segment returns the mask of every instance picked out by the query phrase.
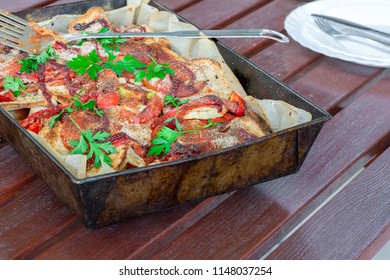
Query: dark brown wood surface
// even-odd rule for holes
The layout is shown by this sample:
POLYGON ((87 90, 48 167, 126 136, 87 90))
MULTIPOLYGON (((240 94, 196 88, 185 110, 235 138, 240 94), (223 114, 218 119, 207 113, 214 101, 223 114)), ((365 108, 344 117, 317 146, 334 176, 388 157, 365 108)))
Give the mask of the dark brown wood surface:
MULTIPOLYGON (((260 258, 277 259, 346 259, 371 258, 390 237, 390 174, 389 170, 390 116, 390 72, 384 69, 355 64, 323 56, 304 48, 294 41, 287 44, 281 44, 266 40, 231 39, 222 41, 315 103, 332 113, 333 117, 322 129, 299 173, 234 192, 207 199, 199 203, 156 214, 135 218, 123 223, 88 232, 82 223, 61 203, 30 167, 27 161, 15 152, 11 146, 0 139, 0 259, 256 259, 260 258), (320 207, 317 213, 312 212, 320 207)), ((294 0, 227 0, 223 1, 205 0, 159 0, 165 5, 202 28, 267 28, 284 32, 284 18, 294 9, 305 2, 294 0)), ((41 4, 56 4, 74 1, 58 1, 12 1, 1 1, 0 8, 13 12, 41 4)))

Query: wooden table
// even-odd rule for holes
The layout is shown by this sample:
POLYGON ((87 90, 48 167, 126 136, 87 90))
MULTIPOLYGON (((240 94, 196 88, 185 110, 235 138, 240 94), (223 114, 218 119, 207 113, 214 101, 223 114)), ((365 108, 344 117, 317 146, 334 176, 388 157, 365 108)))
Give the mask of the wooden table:
MULTIPOLYGON (((289 44, 282 44, 267 40, 230 39, 222 41, 332 114, 333 118, 323 128, 299 173, 234 192, 222 195, 166 212, 135 218, 123 223, 90 232, 54 195, 49 188, 30 168, 26 160, 16 153, 8 143, 0 140, 0 259, 260 259, 370 259, 390 238, 390 72, 386 69, 363 66, 323 56, 302 47, 292 40, 289 44)), ((304 2, 295 0, 202 0, 159 0, 165 5, 204 29, 229 28, 267 28, 284 32, 284 20, 288 13, 304 2)), ((32 6, 31 1, 9 1, 0 2, 1 9, 16 11, 32 6)), ((50 2, 63 3, 69 1, 39 1, 46 4, 50 2)))

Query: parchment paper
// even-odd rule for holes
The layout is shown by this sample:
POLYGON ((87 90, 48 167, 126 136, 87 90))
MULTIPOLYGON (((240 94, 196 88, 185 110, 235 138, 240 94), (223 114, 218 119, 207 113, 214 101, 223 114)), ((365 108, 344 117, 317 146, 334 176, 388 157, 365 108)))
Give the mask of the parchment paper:
MULTIPOLYGON (((149 0, 128 0, 126 7, 106 12, 108 17, 114 26, 121 26, 130 24, 145 25, 149 25, 153 31, 160 32, 164 31, 197 30, 194 26, 179 21, 175 15, 164 11, 159 11, 148 4, 149 0)), ((305 122, 311 121, 311 114, 288 104, 282 101, 272 100, 259 100, 248 96, 245 97, 247 105, 251 108, 258 114, 267 120, 273 131, 279 130, 305 122)), ((242 96, 247 95, 240 83, 223 59, 213 41, 206 38, 198 39, 188 39, 168 38, 171 44, 172 49, 183 57, 189 60, 196 58, 210 58, 219 62, 225 72, 232 89, 242 96)), ((86 171, 86 157, 82 155, 62 155, 50 147, 42 137, 33 133, 31 134, 50 152, 77 178, 84 178, 87 176, 86 171)), ((80 16, 78 15, 58 15, 52 19, 38 24, 67 34, 67 27, 70 21, 80 16)), ((104 164, 98 174, 114 172, 112 168, 104 164)))

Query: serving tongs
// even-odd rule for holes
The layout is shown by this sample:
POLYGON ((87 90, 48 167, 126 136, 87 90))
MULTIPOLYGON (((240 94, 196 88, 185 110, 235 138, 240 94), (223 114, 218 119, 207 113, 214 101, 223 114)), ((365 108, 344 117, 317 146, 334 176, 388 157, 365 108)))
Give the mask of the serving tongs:
MULTIPOLYGON (((163 32, 139 32, 117 33, 110 32, 102 33, 74 34, 67 34, 55 32, 57 36, 67 42, 85 39, 110 38, 116 37, 127 38, 147 37, 162 38, 174 37, 181 38, 240 38, 244 37, 257 38, 265 38, 277 41, 283 43, 288 43, 289 39, 283 34, 273 30, 265 29, 236 29, 234 30, 197 30, 185 31, 163 32)), ((32 28, 30 23, 6 11, 0 10, 0 43, 29 53, 36 53, 43 50, 54 41, 42 41, 36 40, 32 41, 32 36, 37 33, 32 28)))

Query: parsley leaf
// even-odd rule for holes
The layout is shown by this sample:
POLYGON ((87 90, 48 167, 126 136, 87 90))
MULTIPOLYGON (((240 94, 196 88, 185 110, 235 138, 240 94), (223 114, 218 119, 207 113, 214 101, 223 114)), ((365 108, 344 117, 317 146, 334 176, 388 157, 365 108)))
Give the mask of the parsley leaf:
POLYGON ((4 82, 2 85, 5 91, 11 91, 15 97, 16 97, 20 96, 21 92, 25 92, 26 86, 23 82, 19 77, 8 76, 4 76, 4 82))
POLYGON ((188 133, 194 132, 198 132, 201 130, 182 130, 180 124, 177 119, 176 117, 175 119, 176 127, 178 131, 173 130, 165 126, 157 133, 156 137, 151 141, 152 145, 147 154, 148 156, 153 155, 158 156, 162 154, 165 155, 169 153, 171 149, 171 145, 182 135, 188 133))
POLYGON ((84 131, 77 123, 74 119, 70 117, 70 119, 80 131, 81 135, 80 139, 76 141, 72 139, 69 144, 75 148, 69 154, 84 154, 89 150, 87 156, 87 160, 94 157, 94 166, 98 168, 102 165, 102 161, 111 166, 112 159, 107 155, 118 152, 111 142, 103 142, 110 136, 110 132, 105 132, 99 131, 94 135, 91 130, 88 129, 84 131))
POLYGON ((104 66, 107 68, 111 68, 118 76, 122 76, 122 71, 132 72, 134 73, 138 71, 144 71, 141 69, 146 67, 146 65, 137 59, 133 56, 129 55, 126 55, 122 60, 114 62, 110 61, 105 63, 104 66))
POLYGON ((101 59, 100 59, 96 50, 94 50, 90 52, 88 56, 85 56, 79 55, 66 63, 67 66, 73 70, 76 71, 77 74, 82 75, 86 73, 90 76, 91 79, 97 79, 98 75, 98 72, 102 71, 103 69, 102 65, 99 63, 101 63, 101 59))
POLYGON ((58 55, 54 49, 49 46, 46 49, 46 50, 35 56, 30 57, 22 60, 18 60, 21 66, 20 73, 25 73, 29 74, 33 72, 38 70, 40 64, 43 64, 49 60, 53 57, 54 59, 58 59, 58 55))
POLYGON ((150 80, 154 78, 158 78, 163 79, 166 75, 171 74, 169 75, 174 75, 174 70, 171 68, 169 68, 169 64, 168 63, 164 63, 160 64, 151 56, 149 55, 152 61, 152 63, 148 65, 146 77, 147 80, 150 80))
POLYGON ((173 130, 165 126, 157 133, 157 137, 152 140, 152 145, 147 154, 148 155, 154 155, 158 156, 162 154, 162 153, 165 155, 169 153, 171 148, 172 143, 176 141, 182 133, 173 130))
POLYGON ((76 95, 76 96, 72 98, 72 102, 59 113, 51 118, 49 123, 49 127, 52 128, 55 124, 62 116, 65 111, 69 113, 73 112, 77 109, 84 110, 88 110, 95 111, 96 114, 101 117, 103 116, 103 110, 97 108, 96 105, 96 101, 94 100, 90 100, 86 103, 82 103, 80 99, 79 100, 80 95, 83 90, 82 88, 76 95), (76 108, 72 108, 73 104, 76 108))
POLYGON ((180 100, 180 99, 169 94, 167 94, 164 99, 164 104, 166 105, 170 105, 174 107, 178 107, 184 104, 189 102, 191 100, 189 99, 180 100))
MULTIPOLYGON (((119 36, 118 37, 106 38, 99 38, 97 39, 105 50, 108 53, 112 51, 117 51, 119 50, 118 46, 121 44, 122 44, 128 40, 129 39, 124 39, 119 36)), ((110 31, 111 30, 107 27, 103 27, 98 33, 105 33, 110 31)))
POLYGON ((90 100, 85 103, 83 103, 77 98, 74 99, 74 104, 76 107, 77 108, 83 110, 88 110, 95 111, 96 114, 101 117, 103 116, 103 112, 102 110, 97 108, 96 106, 97 104, 95 100, 90 100))
POLYGON ((221 124, 221 122, 214 122, 209 119, 207 124, 203 126, 201 126, 198 128, 205 129, 221 124))
POLYGON ((173 69, 169 68, 169 64, 165 63, 161 64, 157 63, 155 59, 150 56, 152 60, 152 64, 146 65, 133 56, 127 54, 121 61, 113 61, 117 57, 111 53, 108 53, 109 57, 107 62, 103 62, 99 57, 97 51, 93 50, 86 56, 79 55, 66 63, 66 65, 80 75, 88 73, 91 79, 95 79, 98 78, 98 73, 102 71, 105 68, 112 69, 118 76, 122 76, 124 71, 130 72, 134 73, 134 82, 141 82, 145 77, 148 81, 154 78, 160 78, 162 79, 168 74, 174 75, 173 69))
POLYGON ((33 72, 38 70, 39 68, 39 66, 36 60, 32 57, 33 58, 29 58, 17 61, 19 62, 21 66, 20 73, 25 73, 29 74, 33 72))

